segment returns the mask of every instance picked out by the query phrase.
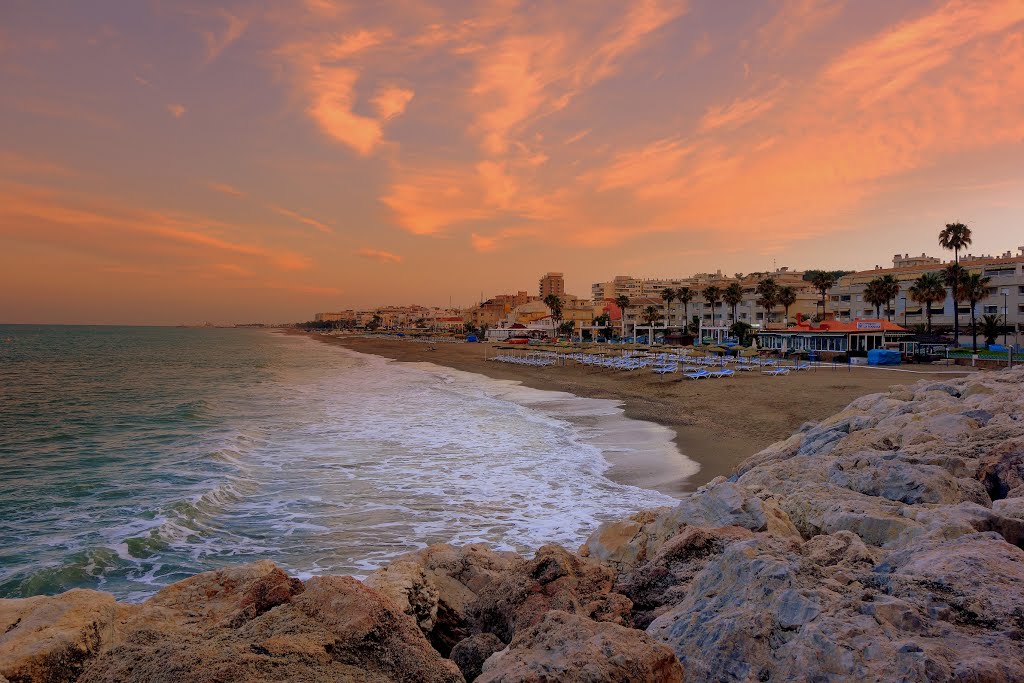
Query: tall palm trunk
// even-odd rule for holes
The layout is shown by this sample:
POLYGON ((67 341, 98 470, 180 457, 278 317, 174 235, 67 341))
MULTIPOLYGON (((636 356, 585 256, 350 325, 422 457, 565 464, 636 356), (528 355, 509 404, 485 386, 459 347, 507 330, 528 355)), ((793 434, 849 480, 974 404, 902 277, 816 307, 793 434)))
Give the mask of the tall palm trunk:
MULTIPOLYGON (((952 295, 954 306, 954 346, 959 346, 959 302, 957 288, 958 282, 955 282, 952 288, 952 295)), ((959 280, 960 272, 958 252, 958 247, 953 250, 955 254, 956 276, 957 280, 959 280)))
POLYGON ((927 329, 927 333, 930 338, 932 331, 932 319, 931 302, 925 302, 926 309, 927 329))

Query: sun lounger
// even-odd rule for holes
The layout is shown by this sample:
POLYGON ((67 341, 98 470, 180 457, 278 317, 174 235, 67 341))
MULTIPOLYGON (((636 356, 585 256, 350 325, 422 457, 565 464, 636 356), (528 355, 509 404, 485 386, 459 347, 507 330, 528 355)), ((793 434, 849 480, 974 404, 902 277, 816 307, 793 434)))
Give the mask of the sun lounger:
POLYGON ((727 368, 723 368, 723 369, 709 373, 712 377, 717 378, 724 378, 732 376, 735 374, 734 370, 727 368))
POLYGON ((788 368, 776 368, 763 371, 763 374, 774 376, 788 375, 790 371, 788 368))
POLYGON ((798 363, 793 366, 794 367, 791 369, 799 371, 811 369, 811 364, 807 363, 798 363))
POLYGON ((705 370, 701 369, 694 372, 685 373, 684 376, 687 378, 696 380, 703 378, 709 378, 713 375, 705 370))

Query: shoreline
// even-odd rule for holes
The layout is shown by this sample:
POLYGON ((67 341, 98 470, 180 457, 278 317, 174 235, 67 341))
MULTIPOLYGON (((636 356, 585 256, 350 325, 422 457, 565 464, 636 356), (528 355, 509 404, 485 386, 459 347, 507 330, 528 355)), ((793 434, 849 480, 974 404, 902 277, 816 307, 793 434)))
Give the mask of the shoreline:
POLYGON ((435 363, 431 359, 402 361, 337 342, 335 338, 310 335, 310 340, 332 344, 354 354, 391 362, 407 363, 424 371, 468 382, 474 380, 487 382, 484 392, 488 395, 535 411, 546 417, 570 424, 578 433, 583 444, 597 448, 607 467, 601 475, 614 483, 664 494, 678 499, 681 495, 694 489, 687 482, 699 473, 701 465, 678 450, 675 431, 654 421, 638 419, 626 415, 622 401, 614 398, 599 398, 582 396, 559 389, 531 386, 517 379, 493 377, 483 372, 460 369, 449 364, 435 363))
POLYGON ((616 400, 627 418, 661 425, 673 430, 675 450, 684 457, 699 464, 700 470, 691 476, 677 476, 672 463, 649 461, 644 463, 613 465, 604 475, 619 483, 649 488, 675 497, 694 490, 718 476, 728 476, 741 462, 771 444, 789 437, 805 422, 820 420, 845 408, 852 401, 864 395, 887 390, 890 386, 918 382, 932 374, 855 372, 825 369, 783 377, 739 376, 730 379, 683 383, 652 376, 573 366, 540 368, 507 365, 484 360, 484 349, 491 350, 490 344, 439 344, 432 352, 426 344, 382 338, 332 337, 300 330, 283 330, 288 333, 401 362, 423 362, 503 380, 515 380, 527 388, 568 393, 578 397, 616 400))

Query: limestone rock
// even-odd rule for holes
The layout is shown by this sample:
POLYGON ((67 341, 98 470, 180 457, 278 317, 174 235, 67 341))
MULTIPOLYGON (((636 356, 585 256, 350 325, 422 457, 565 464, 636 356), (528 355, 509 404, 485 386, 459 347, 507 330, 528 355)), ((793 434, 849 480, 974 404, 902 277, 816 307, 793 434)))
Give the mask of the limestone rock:
POLYGON ((508 648, 487 659, 477 683, 543 683, 557 681, 561 683, 588 683, 600 681, 627 681, 631 683, 683 683, 683 670, 670 649, 658 643, 641 631, 605 622, 596 622, 574 614, 554 610, 546 613, 541 621, 519 632, 508 648))
POLYGON ((506 645, 501 640, 491 633, 481 633, 469 637, 456 644, 452 650, 450 658, 459 668, 468 683, 472 683, 480 675, 484 663, 491 655, 504 649, 506 645))
POLYGON ((455 683, 463 680, 456 666, 433 650, 413 621, 388 599, 350 577, 327 577, 310 579, 301 590, 293 586, 286 596, 280 588, 292 582, 276 580, 280 570, 266 562, 225 571, 203 574, 171 587, 142 605, 138 613, 124 623, 122 643, 92 659, 79 680, 84 683, 247 681, 340 681, 384 683, 410 680, 455 683))
POLYGON ((22 599, 0 600, 0 676, 20 682, 37 682, 58 683, 75 680, 88 660, 117 641, 115 626, 119 611, 118 606, 111 595, 95 591, 75 589, 56 597, 39 596, 22 599))
POLYGON ((611 568, 589 559, 579 557, 554 544, 540 547, 533 559, 517 571, 508 573, 498 584, 480 596, 473 609, 477 630, 493 633, 507 643, 518 631, 538 623, 548 611, 557 610, 568 612, 596 620, 628 625, 631 621, 630 612, 632 604, 626 597, 613 591, 615 572, 611 568))
POLYGON ((474 632, 471 610, 479 594, 485 594, 512 572, 521 571, 526 562, 515 553, 496 552, 478 543, 457 548, 442 543, 398 558, 386 567, 376 571, 367 578, 366 584, 387 596, 406 613, 413 617, 423 632, 438 651, 447 656, 453 646, 474 632))

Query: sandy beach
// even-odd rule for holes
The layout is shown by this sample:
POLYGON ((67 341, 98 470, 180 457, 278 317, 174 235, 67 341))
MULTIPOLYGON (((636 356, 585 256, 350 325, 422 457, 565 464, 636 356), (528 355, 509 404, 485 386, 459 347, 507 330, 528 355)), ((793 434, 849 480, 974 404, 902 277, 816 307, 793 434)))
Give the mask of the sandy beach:
POLYGON ((363 353, 375 354, 403 362, 426 362, 505 380, 516 380, 533 389, 568 392, 583 397, 621 400, 626 417, 658 423, 675 431, 678 450, 701 467, 695 476, 685 477, 680 463, 654 457, 631 462, 613 459, 607 476, 613 480, 676 495, 689 491, 720 475, 728 475, 738 463, 776 441, 787 438, 805 422, 819 420, 838 412, 857 397, 930 378, 963 376, 943 367, 909 366, 899 369, 860 368, 820 369, 775 377, 742 373, 725 380, 678 381, 678 375, 662 378, 650 372, 631 373, 572 364, 540 368, 485 361, 497 353, 491 344, 427 344, 383 338, 333 337, 291 330, 363 353))

